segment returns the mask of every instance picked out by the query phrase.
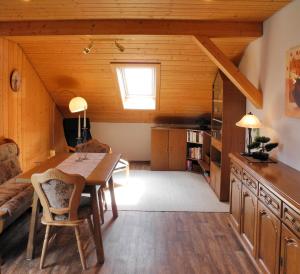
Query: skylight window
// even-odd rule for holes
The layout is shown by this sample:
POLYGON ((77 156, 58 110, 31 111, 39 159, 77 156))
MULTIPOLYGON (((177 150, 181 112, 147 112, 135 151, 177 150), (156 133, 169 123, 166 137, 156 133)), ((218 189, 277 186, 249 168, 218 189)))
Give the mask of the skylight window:
POLYGON ((115 70, 117 77, 118 84, 124 109, 132 109, 149 110, 153 110, 157 108, 157 86, 158 81, 157 77, 158 73, 158 64, 119 64, 115 65, 115 70))

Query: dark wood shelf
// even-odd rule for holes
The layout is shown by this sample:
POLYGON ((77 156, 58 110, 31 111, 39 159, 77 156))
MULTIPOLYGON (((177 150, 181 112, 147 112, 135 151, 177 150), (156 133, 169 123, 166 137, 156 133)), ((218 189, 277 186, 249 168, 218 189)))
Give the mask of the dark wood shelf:
POLYGON ((200 166, 204 172, 210 172, 210 165, 206 162, 204 160, 200 159, 199 161, 198 159, 198 162, 200 166))
POLYGON ((220 119, 214 118, 211 119, 214 121, 215 121, 219 123, 223 123, 224 122, 220 119))
POLYGON ((187 143, 193 144, 202 145, 202 143, 195 142, 187 141, 187 143))
POLYGON ((187 160, 198 161, 199 161, 199 159, 187 157, 187 160))
POLYGON ((216 138, 215 137, 211 137, 211 145, 215 148, 221 152, 222 150, 222 142, 216 138))
POLYGON ((213 102, 220 103, 224 102, 223 101, 222 99, 213 99, 213 102))

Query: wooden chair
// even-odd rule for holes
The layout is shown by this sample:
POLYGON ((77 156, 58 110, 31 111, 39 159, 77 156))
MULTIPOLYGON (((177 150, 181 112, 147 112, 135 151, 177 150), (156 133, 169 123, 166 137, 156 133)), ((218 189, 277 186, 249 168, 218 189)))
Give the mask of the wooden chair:
MULTIPOLYGON (((87 142, 76 146, 75 151, 83 152, 84 153, 112 153, 112 150, 110 146, 106 144, 101 143, 97 140, 96 139, 92 139, 87 142)), ((99 202, 100 216, 102 224, 104 223, 104 209, 107 210, 107 204, 106 202, 104 190, 106 186, 101 186, 98 190, 98 198, 99 202)), ((117 165, 114 170, 114 174, 116 172, 125 171, 127 177, 129 174, 129 162, 123 159, 120 159, 119 163, 117 165)))
POLYGON ((50 227, 53 226, 61 226, 74 227, 80 257, 83 270, 87 269, 80 237, 79 225, 87 220, 92 234, 93 236, 93 227, 91 219, 92 210, 91 209, 89 197, 82 197, 81 195, 85 185, 85 178, 79 175, 69 175, 57 169, 50 169, 44 173, 32 175, 32 184, 40 200, 43 210, 42 224, 46 225, 46 231, 42 251, 40 266, 41 270, 43 267, 45 258, 49 239, 50 227))

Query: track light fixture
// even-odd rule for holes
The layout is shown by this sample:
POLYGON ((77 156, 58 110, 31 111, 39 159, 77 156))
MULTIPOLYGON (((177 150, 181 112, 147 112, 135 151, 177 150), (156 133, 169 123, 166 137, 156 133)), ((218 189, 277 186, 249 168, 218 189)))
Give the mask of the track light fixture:
POLYGON ((119 50, 120 52, 124 52, 125 50, 124 45, 123 47, 120 43, 119 44, 117 40, 115 40, 115 45, 119 50))
MULTIPOLYGON (((98 40, 90 40, 90 41, 89 45, 82 50, 82 53, 86 55, 91 53, 91 52, 94 47, 94 42, 98 40)), ((125 51, 125 47, 118 42, 118 40, 113 40, 116 47, 120 52, 124 52, 125 51)), ((99 40, 100 41, 106 41, 104 40, 100 39, 99 40)))
POLYGON ((84 53, 82 54, 86 54, 84 55, 89 54, 90 54, 93 47, 94 47, 94 43, 95 42, 91 41, 88 46, 89 47, 85 47, 82 52, 84 53))

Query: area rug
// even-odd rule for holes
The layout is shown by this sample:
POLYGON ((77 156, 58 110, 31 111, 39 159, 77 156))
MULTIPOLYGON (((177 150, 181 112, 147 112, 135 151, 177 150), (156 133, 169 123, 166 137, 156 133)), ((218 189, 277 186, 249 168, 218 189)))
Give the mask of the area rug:
MULTIPOLYGON (((115 190, 116 201, 119 210, 148 211, 154 211, 203 212, 228 212, 229 208, 228 203, 220 202, 201 174, 177 171, 160 171, 138 170, 131 170, 128 177, 122 172, 114 174, 115 190)), ((109 191, 106 191, 106 199, 110 209, 110 197, 109 191)))

